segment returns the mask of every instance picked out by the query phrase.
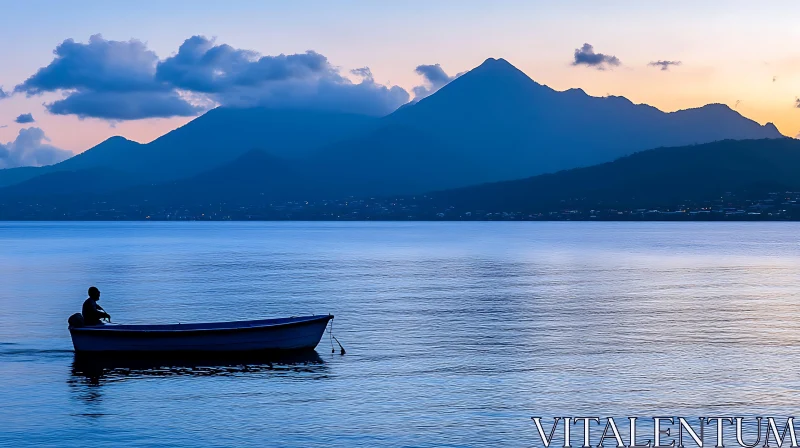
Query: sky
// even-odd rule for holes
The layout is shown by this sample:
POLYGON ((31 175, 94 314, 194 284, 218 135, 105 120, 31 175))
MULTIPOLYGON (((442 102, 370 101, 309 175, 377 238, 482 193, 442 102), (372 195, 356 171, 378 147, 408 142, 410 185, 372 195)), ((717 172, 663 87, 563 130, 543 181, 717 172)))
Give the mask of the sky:
POLYGON ((0 35, 0 83, 7 98, 0 99, 0 153, 18 148, 17 164, 36 164, 64 154, 81 152, 116 134, 144 143, 182 125, 212 106, 307 105, 380 115, 447 82, 453 75, 472 69, 488 57, 505 58, 536 81, 558 90, 581 88, 593 96, 617 95, 670 112, 720 102, 761 123, 773 122, 784 135, 795 136, 800 132, 800 52, 793 47, 800 39, 796 19, 800 14, 800 1, 701 1, 449 1, 228 1, 185 0, 120 2, 77 0, 69 2, 0 0, 3 18, 0 35), (46 150, 41 160, 21 155, 32 145, 46 150), (33 127, 42 131, 20 133, 33 127))

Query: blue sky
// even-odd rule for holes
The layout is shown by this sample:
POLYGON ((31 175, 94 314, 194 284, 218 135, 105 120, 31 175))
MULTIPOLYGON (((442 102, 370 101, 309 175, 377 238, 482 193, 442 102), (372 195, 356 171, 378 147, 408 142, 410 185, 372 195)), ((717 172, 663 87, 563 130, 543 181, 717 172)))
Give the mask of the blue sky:
MULTIPOLYGON (((795 22, 800 13, 800 2, 784 1, 765 4, 740 1, 575 1, 553 2, 527 1, 371 1, 291 1, 149 1, 127 2, 89 1, 58 2, 36 0, 23 2, 1 1, 5 25, 0 28, 0 84, 8 92, 54 60, 53 50, 67 38, 86 44, 95 33, 110 41, 140 40, 162 60, 176 54, 183 41, 198 34, 240 50, 251 50, 265 56, 315 51, 348 78, 350 69, 369 67, 377 84, 397 86, 409 92, 426 81, 414 70, 420 64, 439 64, 449 75, 471 69, 488 57, 504 57, 537 81, 560 90, 579 86, 592 95, 616 94, 669 111, 716 102, 725 103, 761 123, 773 121, 785 135, 795 135, 800 129, 795 99, 800 95, 800 56, 794 48, 800 34, 795 22), (575 50, 588 42, 596 52, 615 56, 621 63, 603 70, 590 66, 572 65, 575 50), (659 60, 681 61, 665 71, 647 64, 659 60)), ((53 114, 42 105, 62 99, 64 91, 58 90, 30 97, 21 92, 0 103, 0 143, 12 141, 23 127, 36 126, 43 130, 53 146, 79 152, 114 134, 146 142, 188 121, 191 117, 110 120, 53 114), (15 123, 17 116, 31 113, 35 123, 15 123)))

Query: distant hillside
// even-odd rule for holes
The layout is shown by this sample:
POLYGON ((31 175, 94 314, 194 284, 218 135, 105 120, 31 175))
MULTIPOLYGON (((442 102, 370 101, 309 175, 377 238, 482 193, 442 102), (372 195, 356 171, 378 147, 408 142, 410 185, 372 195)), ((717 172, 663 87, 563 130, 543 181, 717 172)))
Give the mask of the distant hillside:
POLYGON ((349 137, 369 131, 377 119, 373 117, 333 112, 266 109, 262 108, 244 109, 217 108, 182 127, 159 138, 146 146, 146 157, 160 164, 158 171, 165 178, 176 179, 175 170, 179 170, 181 177, 198 174, 231 162, 252 149, 258 149, 276 157, 291 159, 301 159, 311 156, 324 147, 349 137))
POLYGON ((116 202, 138 203, 147 202, 152 204, 177 205, 222 202, 249 204, 276 199, 284 199, 301 198, 318 190, 316 186, 309 183, 310 172, 298 162, 279 158, 260 150, 251 150, 230 163, 193 177, 155 185, 126 189, 111 196, 109 200, 116 202))
POLYGON ((493 183, 440 192, 431 193, 432 201, 441 207, 452 206, 461 211, 468 210, 534 212, 545 212, 574 208, 609 208, 613 207, 650 208, 665 205, 676 206, 687 200, 710 200, 718 198, 727 192, 757 196, 769 192, 800 191, 800 141, 792 138, 736 141, 732 140, 675 148, 662 148, 639 152, 608 163, 513 181, 493 183))
MULTIPOLYGON (((732 138, 784 138, 772 125, 761 126, 723 105, 713 105, 667 114, 647 105, 635 105, 621 97, 595 98, 577 90, 559 92, 538 84, 504 60, 489 60, 418 103, 406 106, 381 120, 370 130, 326 146, 303 161, 292 181, 279 186, 272 177, 263 181, 272 188, 261 193, 272 198, 301 197, 367 196, 417 193, 490 181, 523 178, 531 175, 606 162, 639 150, 662 146, 674 146, 732 138)), ((232 195, 247 193, 220 187, 232 195)), ((239 172, 252 169, 240 163, 239 172)))
MULTIPOLYGON (((800 140, 786 139, 729 140, 700 145, 642 151, 611 162, 513 181, 500 182, 402 197, 390 194, 353 197, 349 192, 366 188, 346 170, 332 177, 322 165, 312 166, 279 158, 257 150, 248 152, 232 163, 191 178, 148 186, 134 185, 123 173, 88 170, 52 173, 0 191, 0 219, 142 219, 153 214, 156 219, 481 219, 495 212, 516 219, 543 214, 545 220, 555 212, 560 220, 568 210, 577 219, 587 219, 596 210, 603 211, 601 219, 645 219, 635 210, 708 210, 709 205, 716 207, 718 213, 701 219, 727 219, 727 214, 719 212, 721 206, 757 212, 768 206, 770 213, 753 219, 800 219, 800 207, 774 202, 775 193, 800 192, 800 140), (116 185, 115 191, 97 191, 85 179, 116 185), (53 183, 69 184, 69 188, 50 194, 53 183), (618 218, 616 210, 626 212, 618 218)), ((374 173, 369 188, 390 191, 391 178, 380 180, 380 171, 374 173)))
POLYGON ((486 181, 507 180, 610 161, 636 151, 667 146, 680 146, 729 139, 783 138, 773 124, 762 126, 723 105, 713 104, 699 108, 667 113, 647 105, 637 105, 622 97, 591 97, 578 88, 560 92, 537 83, 503 59, 488 59, 483 64, 458 78, 431 96, 414 105, 402 108, 385 119, 386 141, 391 140, 392 128, 398 126, 415 129, 459 149, 462 157, 468 158, 483 167, 482 179, 469 178, 464 181, 486 181))
POLYGON ((10 185, 13 185, 38 176, 46 172, 46 171, 39 167, 16 167, 14 168, 0 169, 0 188, 10 185))
MULTIPOLYGON (((126 161, 134 160, 143 145, 118 136, 109 138, 92 148, 57 164, 43 167, 23 167, 0 170, 0 188, 21 183, 39 176, 47 175, 58 172, 72 172, 87 169, 99 169, 109 171, 129 171, 123 167, 126 161)), ((35 194, 45 185, 50 185, 56 194, 61 187, 69 189, 69 185, 59 185, 57 179, 69 179, 70 176, 58 177, 47 176, 49 180, 45 179, 41 182, 25 183, 32 186, 31 194, 35 194)), ((25 187, 13 189, 14 191, 23 192, 25 187)), ((140 177, 145 178, 144 173, 138 173, 140 177)))
POLYGON ((0 187, 12 185, 39 175, 60 171, 74 171, 99 168, 128 173, 138 176, 142 183, 170 180, 193 176, 231 162, 250 150, 259 149, 278 157, 293 159, 306 157, 325 146, 346 138, 370 130, 377 119, 373 117, 349 114, 314 111, 278 110, 259 108, 239 109, 217 108, 147 144, 141 144, 119 137, 113 137, 84 152, 53 166, 37 168, 19 168, 0 171, 0 187))
POLYGON ((88 192, 103 194, 129 187, 129 181, 139 185, 164 184, 165 190, 141 189, 166 198, 202 199, 203 193, 231 199, 252 193, 247 187, 257 188, 264 197, 404 195, 512 179, 606 162, 645 149, 735 139, 783 138, 772 124, 762 126, 723 105, 715 104, 668 114, 646 105, 636 105, 621 97, 591 97, 578 88, 560 92, 537 83, 503 59, 489 59, 430 96, 382 118, 318 111, 217 108, 148 144, 139 144, 116 136, 75 157, 50 167, 0 170, 0 187, 18 185, 0 195, 21 197, 72 191, 72 182, 84 182, 88 192), (120 174, 126 182, 88 182, 78 178, 85 169, 120 174), (272 161, 239 159, 254 149, 273 157, 272 161), (252 183, 244 185, 239 176, 251 176, 252 183), (47 178, 31 183, 23 182, 47 174, 47 178), (71 172, 62 176, 51 176, 56 172, 71 172), (271 166, 284 166, 280 173, 271 166))
POLYGON ((124 189, 133 187, 141 184, 140 177, 129 173, 103 168, 88 168, 83 170, 55 171, 46 173, 7 187, 0 189, 0 197, 41 198, 51 198, 56 202, 63 200, 67 197, 100 194, 109 194, 124 189))
MULTIPOLYGON (((91 192, 95 195, 87 199, 95 200, 102 195, 104 201, 116 203, 142 203, 170 205, 197 204, 216 201, 230 203, 251 204, 268 201, 336 199, 362 195, 372 196, 402 193, 423 193, 452 185, 451 172, 440 167, 449 166, 454 173, 479 172, 480 168, 458 159, 457 150, 428 152, 414 144, 421 138, 415 130, 404 130, 395 134, 390 147, 376 147, 371 144, 371 134, 342 148, 336 148, 309 160, 296 160, 277 157, 260 150, 251 150, 232 162, 192 177, 144 186, 133 186, 125 180, 125 185, 113 180, 107 189, 101 183, 91 192)), ((42 196, 50 182, 43 182, 34 189, 33 184, 37 179, 0 191, 0 197, 42 196)), ((84 171, 62 173, 62 180, 67 181, 67 174, 76 182, 88 174, 84 171)))

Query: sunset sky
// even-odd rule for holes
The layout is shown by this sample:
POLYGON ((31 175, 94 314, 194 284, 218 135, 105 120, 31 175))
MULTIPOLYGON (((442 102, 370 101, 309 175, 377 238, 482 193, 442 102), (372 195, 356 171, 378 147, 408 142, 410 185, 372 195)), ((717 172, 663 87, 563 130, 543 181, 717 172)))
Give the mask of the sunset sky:
MULTIPOLYGON (((158 87, 128 87, 140 78, 126 73, 127 67, 152 67, 177 53, 180 46, 192 36, 205 36, 204 48, 228 44, 233 54, 252 58, 283 54, 320 55, 349 82, 314 73, 313 82, 354 83, 364 82, 353 70, 368 66, 374 78, 374 89, 344 89, 342 93, 361 91, 364 103, 381 94, 384 108, 401 100, 404 93, 387 87, 400 86, 413 99, 413 89, 427 82, 414 68, 438 63, 449 76, 473 68, 489 57, 505 58, 536 81, 559 90, 578 87, 595 96, 619 95, 669 111, 700 106, 709 103, 724 103, 760 123, 774 122, 783 134, 794 137, 799 131, 800 55, 795 44, 800 41, 800 2, 704 1, 453 1, 449 0, 388 2, 380 1, 158 1, 116 2, 82 0, 71 2, 30 0, 23 2, 2 1, 4 21, 0 31, 0 85, 8 97, 0 100, 0 143, 12 142, 23 128, 41 127, 53 146, 78 153, 115 134, 145 143, 190 120, 192 115, 218 104, 238 105, 244 91, 263 96, 263 80, 241 82, 234 88, 218 84, 203 87, 183 72, 159 72, 158 87), (30 77, 54 61, 54 49, 70 38, 78 56, 97 34, 94 44, 121 48, 82 75, 82 55, 37 78, 30 77), (173 112, 137 110, 117 119, 124 107, 113 102, 143 97, 141 92, 187 103, 177 117, 149 117, 173 112), (576 50, 589 43, 602 60, 596 64, 576 63, 576 50), (88 84, 75 76, 87 76, 98 84, 88 84), (70 102, 52 104, 73 94, 70 102), (650 65, 661 60, 677 64, 650 65), (143 45, 128 45, 133 38, 143 45)), ((297 74, 304 89, 312 82, 297 74)), ((271 89, 268 102, 280 97, 271 89)), ((305 93, 302 101, 316 101, 305 93)))

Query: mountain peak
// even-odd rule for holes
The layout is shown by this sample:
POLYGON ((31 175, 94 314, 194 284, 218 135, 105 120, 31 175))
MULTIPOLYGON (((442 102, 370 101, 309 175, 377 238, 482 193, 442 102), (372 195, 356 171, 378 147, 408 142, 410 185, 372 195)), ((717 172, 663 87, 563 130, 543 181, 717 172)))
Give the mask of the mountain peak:
POLYGON ((521 98, 531 98, 531 94, 538 95, 554 91, 550 88, 537 83, 520 70, 504 59, 487 58, 483 63, 453 80, 431 95, 420 101, 415 101, 406 106, 401 107, 391 114, 392 119, 401 119, 409 114, 417 113, 421 110, 429 110, 435 115, 439 108, 449 109, 461 111, 470 109, 492 107, 490 104, 502 104, 502 98, 511 99, 516 102, 525 101, 521 98))
POLYGON ((700 107, 702 108, 700 109, 712 110, 727 111, 731 111, 734 110, 727 105, 728 104, 719 103, 710 103, 700 107))
POLYGON ((127 148, 138 147, 142 145, 139 143, 121 136, 113 136, 104 140, 93 147, 79 154, 86 154, 93 151, 102 150, 120 150, 123 148, 127 148))
POLYGON ((774 132, 782 135, 774 123, 770 122, 767 122, 763 127, 767 130, 771 132, 774 132))
POLYGON ((503 67, 515 69, 517 68, 503 58, 492 58, 488 58, 481 64, 475 68, 486 67, 503 67))
POLYGON ((101 144, 106 143, 120 143, 124 142, 137 143, 133 141, 122 136, 118 136, 113 136, 108 138, 102 142, 101 143, 101 144))
POLYGON ((440 96, 446 92, 459 91, 463 94, 473 97, 482 93, 496 92, 497 88, 509 92, 523 90, 535 89, 543 87, 534 81, 523 72, 504 59, 487 58, 482 64, 462 75, 436 93, 431 97, 440 96))
POLYGON ((517 76, 521 75, 528 79, 531 79, 515 66, 504 59, 500 58, 497 59, 493 58, 487 58, 484 62, 474 69, 469 71, 466 75, 470 73, 492 73, 497 75, 501 75, 503 74, 513 76, 517 76))
POLYGON ((580 96, 589 96, 583 89, 579 88, 571 88, 561 92, 563 93, 572 94, 580 96))

